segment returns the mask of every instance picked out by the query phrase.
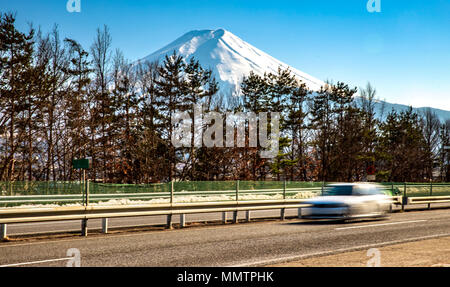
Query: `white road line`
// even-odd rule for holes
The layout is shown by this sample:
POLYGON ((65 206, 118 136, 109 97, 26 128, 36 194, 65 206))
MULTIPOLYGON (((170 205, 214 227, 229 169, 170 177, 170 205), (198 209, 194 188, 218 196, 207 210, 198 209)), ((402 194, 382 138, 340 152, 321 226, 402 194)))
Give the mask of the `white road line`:
POLYGON ((2 265, 0 265, 0 268, 11 267, 23 266, 28 265, 34 265, 46 263, 53 262, 64 261, 73 259, 73 257, 69 257, 67 258, 51 259, 39 261, 29 262, 12 264, 2 265))
POLYGON ((227 267, 234 267, 232 268, 241 267, 266 266, 266 265, 277 264, 301 260, 306 258, 322 256, 331 255, 348 252, 363 250, 372 248, 381 247, 399 244, 418 241, 437 238, 450 236, 450 232, 445 234, 440 234, 406 239, 372 244, 358 246, 354 247, 332 250, 301 255, 297 255, 277 258, 248 262, 236 265, 226 266, 227 267))
POLYGON ((428 220, 418 220, 414 221, 406 221, 389 223, 379 224, 366 225, 356 226, 347 227, 339 228, 335 228, 335 230, 341 230, 356 229, 373 227, 384 226, 395 225, 413 223, 425 222, 428 220))

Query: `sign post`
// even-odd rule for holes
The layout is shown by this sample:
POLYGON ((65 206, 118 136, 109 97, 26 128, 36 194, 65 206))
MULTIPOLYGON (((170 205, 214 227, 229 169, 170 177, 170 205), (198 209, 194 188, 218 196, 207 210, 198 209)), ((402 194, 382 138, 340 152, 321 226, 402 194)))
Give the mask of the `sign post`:
POLYGON ((374 181, 372 182, 376 181, 376 169, 374 165, 372 165, 367 168, 367 180, 370 181, 374 181))
MULTIPOLYGON (((79 170, 83 170, 83 180, 82 184, 83 188, 83 206, 88 206, 89 202, 89 181, 86 176, 86 170, 91 168, 92 163, 92 159, 79 159, 77 160, 73 160, 72 164, 73 168, 79 170)), ((88 232, 87 224, 88 220, 83 218, 82 223, 81 230, 82 236, 87 236, 88 232)))
POLYGON ((80 159, 76 160, 73 160, 72 164, 73 168, 79 170, 83 170, 83 205, 88 206, 89 202, 89 181, 86 177, 86 170, 90 169, 92 164, 92 160, 90 159, 80 159))

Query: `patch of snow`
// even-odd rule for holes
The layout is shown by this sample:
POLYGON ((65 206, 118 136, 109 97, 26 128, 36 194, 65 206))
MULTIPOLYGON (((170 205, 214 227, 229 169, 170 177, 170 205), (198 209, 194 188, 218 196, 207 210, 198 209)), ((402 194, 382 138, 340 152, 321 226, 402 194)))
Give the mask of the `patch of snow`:
MULTIPOLYGON (((165 204, 170 203, 170 198, 156 198, 158 199, 146 200, 115 199, 96 203, 90 203, 89 206, 119 206, 159 204, 165 204)), ((216 202, 225 201, 232 201, 236 198, 232 195, 216 195, 214 196, 174 196, 174 202, 177 203, 216 202)), ((239 201, 264 200, 279 200, 283 199, 282 194, 271 195, 255 194, 243 194, 239 196, 239 201)), ((78 207, 81 205, 72 203, 68 204, 60 203, 62 204, 33 204, 23 205, 6 208, 7 209, 41 208, 56 208, 64 206, 65 207, 78 207)), ((312 198, 318 195, 318 193, 310 192, 301 192, 291 196, 286 197, 289 199, 307 199, 312 198)))

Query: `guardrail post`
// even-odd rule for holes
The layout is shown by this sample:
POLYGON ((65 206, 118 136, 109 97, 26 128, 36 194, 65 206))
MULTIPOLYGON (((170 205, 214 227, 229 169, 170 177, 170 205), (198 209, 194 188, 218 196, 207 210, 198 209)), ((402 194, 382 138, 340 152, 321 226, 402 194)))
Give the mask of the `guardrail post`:
POLYGON ((233 214, 233 224, 239 223, 238 222, 238 211, 234 211, 233 214))
POLYGON ((171 205, 173 204, 174 198, 174 182, 172 179, 171 186, 170 201, 171 205))
POLYGON ((225 224, 227 223, 227 212, 222 212, 222 223, 225 224))
POLYGON ((250 211, 246 211, 246 222, 250 222, 251 218, 251 212, 250 211))
MULTIPOLYGON (((432 196, 433 192, 433 183, 431 179, 430 186, 430 196, 432 196)), ((431 209, 431 203, 428 204, 428 209, 431 209)))
POLYGON ((7 238, 7 224, 0 224, 0 240, 6 240, 7 238))
POLYGON ((107 234, 108 232, 108 218, 103 218, 102 221, 102 233, 107 234))
POLYGON ((167 229, 172 229, 173 225, 172 227, 172 215, 170 214, 171 215, 167 215, 167 229))
POLYGON ((86 206, 90 205, 89 204, 89 192, 90 194, 89 187, 89 179, 86 179, 86 206))
POLYGON ((86 175, 85 174, 85 170, 83 170, 82 180, 81 184, 82 198, 82 202, 83 206, 86 206, 86 194, 85 190, 86 186, 85 183, 85 179, 86 175))
POLYGON ((185 214, 180 214, 180 227, 183 228, 184 228, 186 224, 185 219, 185 214))
POLYGON ((89 236, 88 235, 88 219, 82 219, 81 226, 81 235, 85 237, 89 236))
MULTIPOLYGON (((236 202, 240 201, 239 200, 239 180, 237 180, 236 183, 236 202)), ((234 211, 233 214, 233 222, 232 220, 233 224, 239 223, 238 222, 238 211, 234 211)))
POLYGON ((302 217, 302 208, 298 208, 298 218, 301 219, 302 217))
POLYGON ((402 201, 402 211, 406 210, 405 209, 405 205, 407 204, 407 186, 405 181, 404 185, 404 189, 402 201))
POLYGON ((281 209, 280 216, 281 221, 284 221, 285 219, 285 209, 283 209, 285 208, 281 209))

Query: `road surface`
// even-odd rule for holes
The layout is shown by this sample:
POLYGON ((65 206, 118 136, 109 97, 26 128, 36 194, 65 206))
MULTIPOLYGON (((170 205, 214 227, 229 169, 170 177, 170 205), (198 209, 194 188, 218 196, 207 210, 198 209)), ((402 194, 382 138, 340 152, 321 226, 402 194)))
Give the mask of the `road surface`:
POLYGON ((394 213, 389 220, 347 223, 327 222, 311 222, 295 219, 284 221, 261 222, 231 225, 224 225, 178 229, 167 231, 150 231, 138 233, 103 235, 96 235, 86 238, 76 237, 65 239, 55 239, 33 242, 0 243, 0 266, 66 266, 68 259, 67 250, 75 248, 80 251, 81 266, 240 266, 262 266, 301 259, 313 256, 356 250, 363 250, 375 247, 446 236, 450 236, 450 209, 438 209, 434 210, 394 213))

